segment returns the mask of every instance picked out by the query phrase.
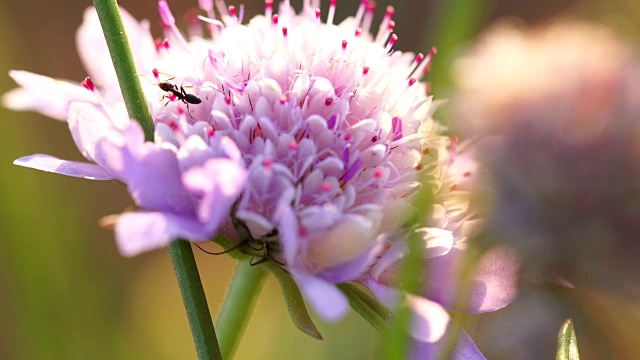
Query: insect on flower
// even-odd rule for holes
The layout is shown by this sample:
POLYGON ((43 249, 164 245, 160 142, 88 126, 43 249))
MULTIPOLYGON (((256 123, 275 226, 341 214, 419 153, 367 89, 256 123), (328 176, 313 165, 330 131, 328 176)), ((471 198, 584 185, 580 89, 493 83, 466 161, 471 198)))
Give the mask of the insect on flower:
MULTIPOLYGON (((183 85, 179 86, 171 82, 176 77, 162 72, 154 68, 152 72, 155 78, 158 79, 160 74, 172 76, 164 81, 158 81, 156 85, 162 90, 169 94, 163 95, 163 99, 168 97, 169 101, 164 105, 167 106, 168 102, 176 99, 182 102, 187 105, 187 109, 189 112, 189 105, 196 105, 202 103, 202 99, 196 95, 191 93, 187 93, 183 85)), ((144 78, 149 81, 146 77, 144 78)))

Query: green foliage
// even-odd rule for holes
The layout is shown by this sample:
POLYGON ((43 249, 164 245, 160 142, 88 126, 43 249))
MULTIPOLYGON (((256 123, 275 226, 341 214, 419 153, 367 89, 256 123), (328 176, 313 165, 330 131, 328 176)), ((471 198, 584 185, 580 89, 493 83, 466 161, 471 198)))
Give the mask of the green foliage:
POLYGON ((573 323, 570 318, 564 322, 558 334, 558 342, 557 347, 556 360, 579 360, 579 356, 576 336, 574 328, 573 323))

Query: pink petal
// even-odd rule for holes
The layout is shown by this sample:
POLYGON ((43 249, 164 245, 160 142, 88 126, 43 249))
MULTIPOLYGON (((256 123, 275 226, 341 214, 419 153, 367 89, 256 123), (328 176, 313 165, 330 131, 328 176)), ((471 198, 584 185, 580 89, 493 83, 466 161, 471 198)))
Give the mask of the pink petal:
POLYGON ((15 110, 29 110, 38 112, 46 116, 59 120, 66 120, 67 118, 69 105, 73 102, 79 102, 94 103, 96 100, 94 95, 89 91, 80 85, 48 77, 25 71, 12 70, 8 73, 20 87, 12 90, 5 94, 2 98, 2 102, 5 107, 15 110))
POLYGON ((141 127, 135 122, 131 122, 129 128, 119 137, 114 134, 103 142, 102 149, 109 170, 127 185, 131 195, 138 205, 151 209, 170 212, 178 214, 185 214, 194 212, 194 201, 183 185, 176 153, 171 150, 159 147, 155 143, 145 142, 141 127))
POLYGON ((130 257, 138 254, 167 246, 172 241, 178 238, 184 238, 192 241, 200 239, 204 240, 214 235, 204 231, 204 226, 196 220, 192 218, 177 215, 155 212, 136 212, 134 213, 126 213, 118 217, 115 229, 116 240, 119 251, 124 256, 130 257))
MULTIPOLYGON (((494 311, 507 305, 513 301, 517 293, 517 278, 519 263, 514 251, 504 247, 498 247, 488 251, 480 261, 470 280, 470 294, 465 312, 478 313, 494 311)), ((458 284, 461 266, 464 260, 464 250, 455 247, 446 255, 429 259, 426 268, 427 280, 425 288, 425 296, 444 305, 448 310, 456 310, 456 300, 455 295, 458 291, 458 284)))
POLYGON ((72 161, 63 160, 55 157, 43 154, 36 154, 20 158, 14 161, 14 164, 17 165, 53 173, 69 176, 93 180, 111 180, 116 178, 106 170, 94 164, 72 161))
MULTIPOLYGON (((458 336, 455 347, 449 359, 452 360, 486 360, 485 356, 479 350, 472 339, 465 331, 461 331, 458 336)), ((418 342, 415 343, 411 359, 419 360, 434 359, 440 359, 447 343, 449 334, 436 343, 418 342)))
MULTIPOLYGON (((84 20, 76 34, 76 44, 82 63, 95 84, 103 87, 118 86, 115 72, 98 18, 94 7, 88 7, 84 13, 84 20)), ((153 39, 149 31, 149 25, 147 21, 139 22, 135 19, 125 10, 120 8, 121 13, 131 48, 139 71, 145 71, 150 72, 153 67, 157 53, 153 39)))
POLYGON ((293 210, 291 207, 284 207, 282 211, 279 226, 280 238, 285 260, 287 264, 294 265, 296 264, 299 240, 299 227, 297 219, 293 210))
POLYGON ((292 275, 299 286, 305 298, 318 315, 324 319, 331 322, 338 321, 346 315, 349 307, 347 298, 335 285, 319 278, 300 271, 293 270, 292 275))
POLYGON ((342 265, 329 269, 322 270, 322 277, 334 283, 340 283, 350 281, 355 279, 361 275, 370 268, 371 265, 376 259, 385 246, 380 242, 375 242, 370 250, 366 252, 362 255, 342 265))
POLYGON ((73 103, 69 109, 69 115, 67 120, 71 134, 76 145, 82 154, 89 160, 93 161, 102 166, 105 165, 104 155, 100 151, 100 144, 108 133, 114 129, 110 119, 102 109, 92 105, 84 103, 73 103))
POLYGON ((228 217, 232 206, 243 189, 247 178, 247 174, 245 170, 238 165, 235 161, 224 158, 216 158, 208 160, 202 167, 194 167, 183 175, 183 181, 187 189, 197 194, 201 199, 198 208, 198 216, 201 222, 205 223, 207 227, 210 231, 214 231, 224 219, 228 217))

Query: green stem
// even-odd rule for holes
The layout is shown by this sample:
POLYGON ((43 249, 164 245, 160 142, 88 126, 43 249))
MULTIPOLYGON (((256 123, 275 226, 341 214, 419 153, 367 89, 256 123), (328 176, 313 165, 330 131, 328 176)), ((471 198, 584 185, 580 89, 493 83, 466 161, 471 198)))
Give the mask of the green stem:
MULTIPOLYGON (((146 141, 153 141, 154 133, 154 127, 150 112, 139 81, 133 57, 116 0, 93 0, 101 24, 128 112, 130 117, 139 122, 144 131, 146 141)), ((222 359, 218 345, 215 332, 193 253, 189 243, 182 240, 176 240, 169 245, 169 250, 180 289, 199 360, 222 359)))
POLYGON ((250 266, 250 260, 241 260, 238 264, 216 324, 219 330, 219 338, 220 346, 224 358, 228 360, 232 358, 254 307, 267 274, 263 266, 250 266))
POLYGON ((146 141, 153 141, 154 133, 154 127, 150 112, 139 80, 130 46, 125 31, 123 23, 116 0, 94 0, 94 4, 101 24, 112 60, 128 112, 130 117, 139 122, 143 129, 146 141))
POLYGON ((183 300, 196 349, 196 352, 199 360, 222 359, 210 313, 190 243, 183 240, 175 240, 169 246, 169 252, 171 257, 183 300))

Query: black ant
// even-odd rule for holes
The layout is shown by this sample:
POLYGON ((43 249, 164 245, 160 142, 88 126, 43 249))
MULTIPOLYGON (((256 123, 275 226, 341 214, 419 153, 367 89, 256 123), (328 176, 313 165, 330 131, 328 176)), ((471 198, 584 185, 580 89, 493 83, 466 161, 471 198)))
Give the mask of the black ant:
POLYGON ((178 87, 178 86, 168 81, 175 78, 171 78, 166 81, 158 83, 159 88, 166 92, 171 93, 179 100, 188 105, 191 104, 196 105, 201 103, 202 101, 197 95, 186 92, 183 86, 178 87))
MULTIPOLYGON (((181 101, 187 105, 187 111, 189 111, 189 105, 196 105, 202 103, 201 98, 196 95, 191 93, 187 93, 183 86, 179 87, 169 81, 175 79, 175 75, 166 80, 156 84, 160 89, 166 92, 171 94, 173 98, 166 94, 162 98, 169 98, 169 101, 173 100, 174 97, 181 101)), ((155 78, 158 80, 159 74, 170 75, 165 73, 161 72, 154 68, 152 72, 155 78)), ((146 77, 144 78, 150 82, 146 77)), ((167 102, 165 106, 169 103, 167 102)))

